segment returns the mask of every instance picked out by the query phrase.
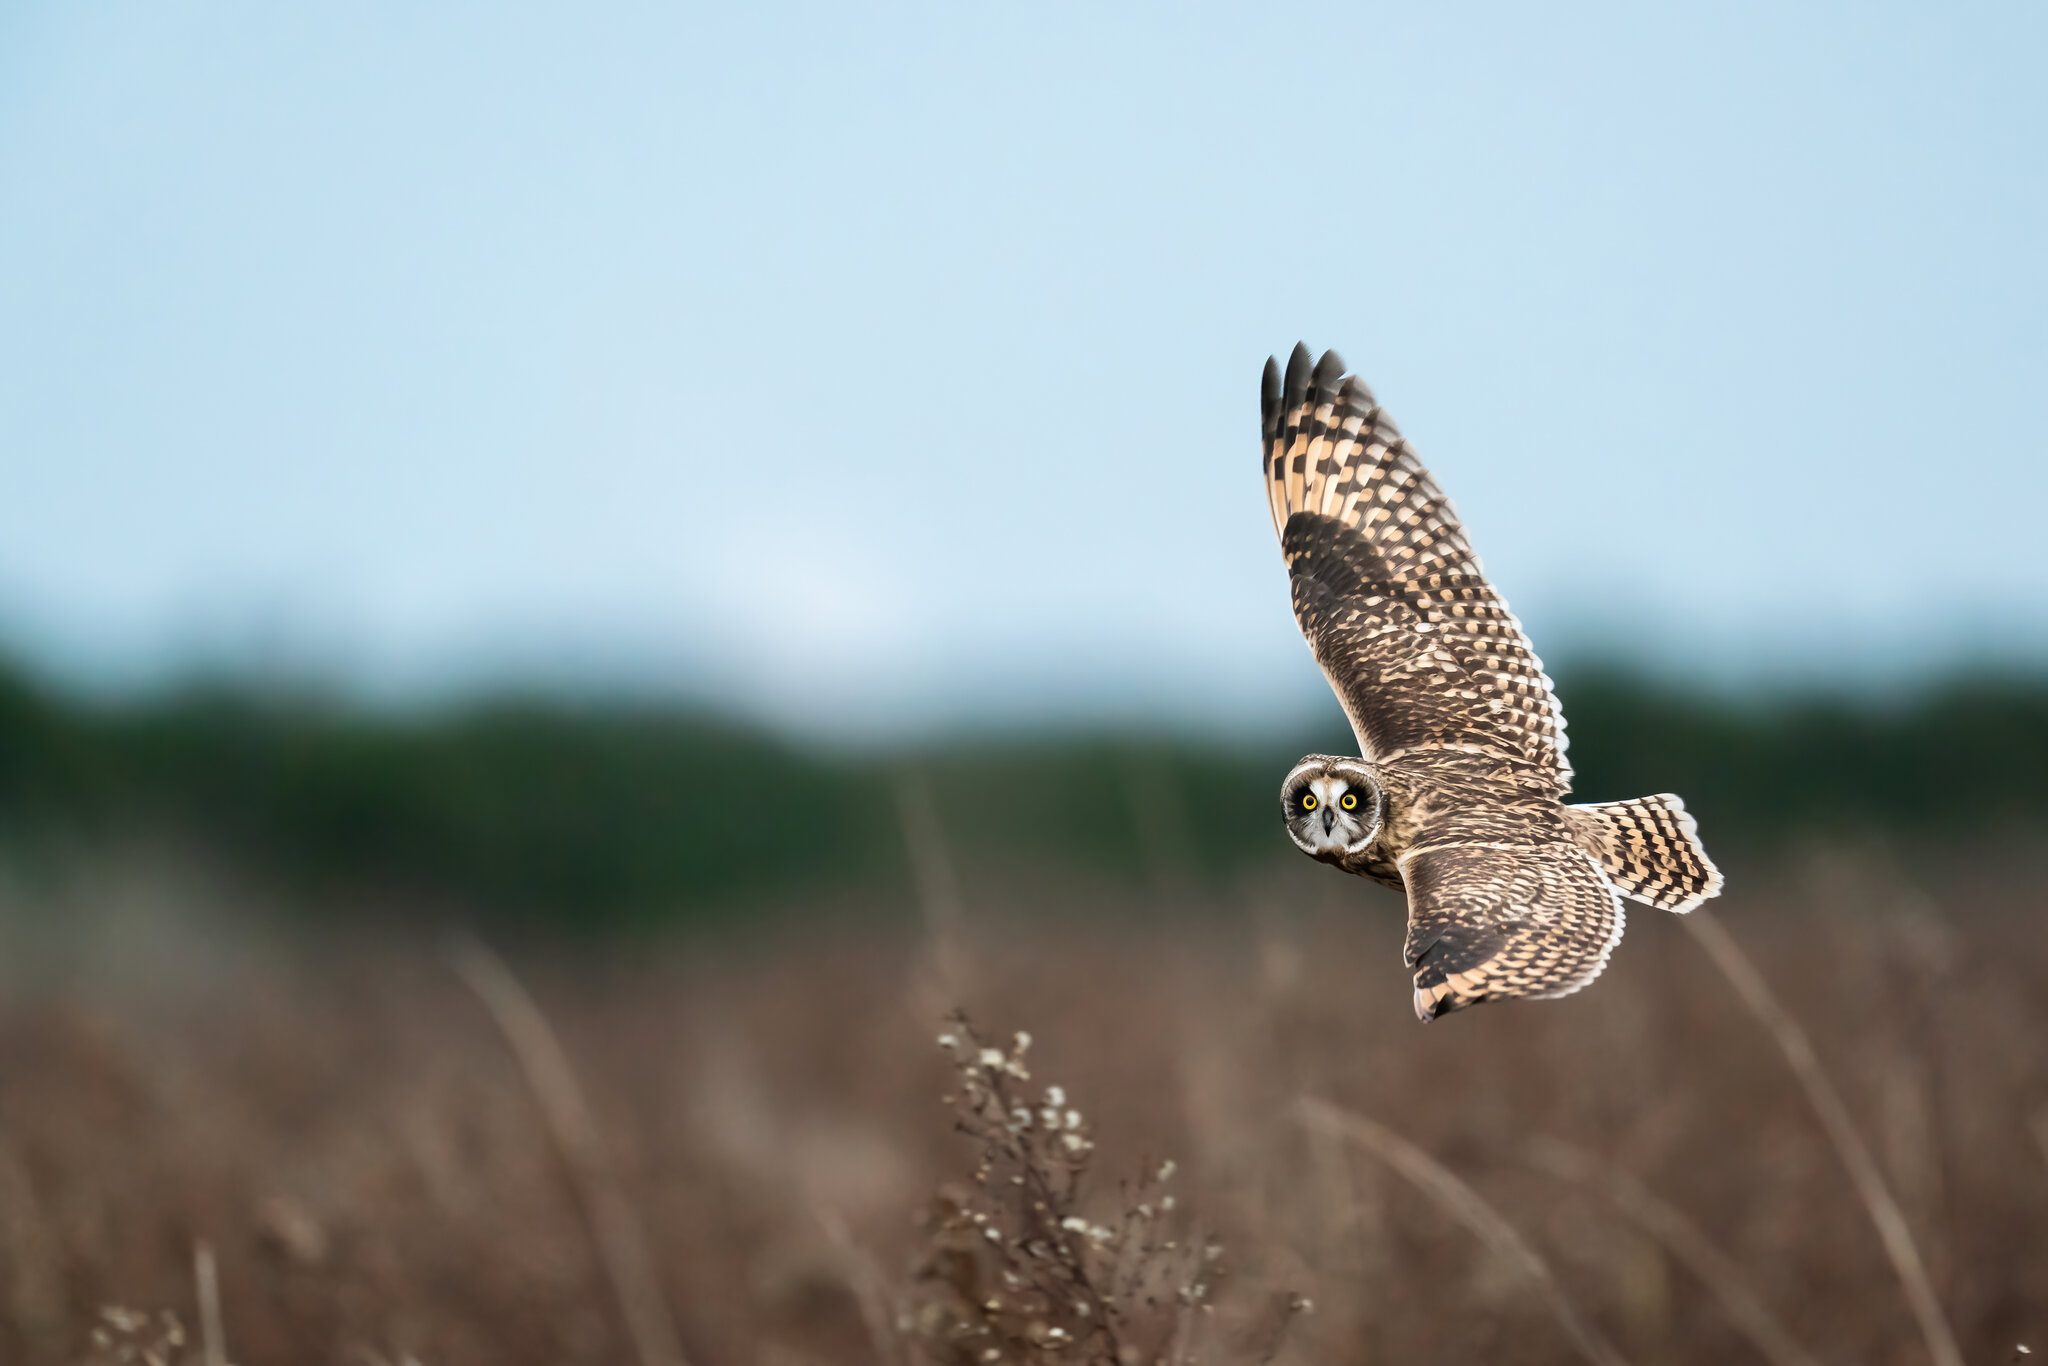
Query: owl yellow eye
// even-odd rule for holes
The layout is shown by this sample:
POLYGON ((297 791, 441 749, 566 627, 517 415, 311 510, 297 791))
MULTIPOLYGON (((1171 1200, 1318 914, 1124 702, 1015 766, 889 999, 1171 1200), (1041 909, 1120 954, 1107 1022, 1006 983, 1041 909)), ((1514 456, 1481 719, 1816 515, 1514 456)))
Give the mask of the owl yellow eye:
POLYGON ((1314 811, 1319 803, 1313 792, 1305 792, 1300 799, 1301 808, 1305 811, 1314 811))
POLYGON ((1347 811, 1356 809, 1358 802, 1358 798, 1355 792, 1347 792, 1340 798, 1340 806, 1347 811))

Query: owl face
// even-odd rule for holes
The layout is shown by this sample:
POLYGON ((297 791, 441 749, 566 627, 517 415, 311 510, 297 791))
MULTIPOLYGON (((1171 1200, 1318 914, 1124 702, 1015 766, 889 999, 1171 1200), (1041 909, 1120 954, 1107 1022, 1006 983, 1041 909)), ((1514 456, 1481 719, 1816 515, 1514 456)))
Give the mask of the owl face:
POLYGON ((1321 861, 1336 863, 1363 859, 1380 831, 1384 815, 1384 794, 1360 759, 1320 755, 1305 756, 1287 776, 1282 789, 1283 814, 1288 835, 1298 848, 1321 861))

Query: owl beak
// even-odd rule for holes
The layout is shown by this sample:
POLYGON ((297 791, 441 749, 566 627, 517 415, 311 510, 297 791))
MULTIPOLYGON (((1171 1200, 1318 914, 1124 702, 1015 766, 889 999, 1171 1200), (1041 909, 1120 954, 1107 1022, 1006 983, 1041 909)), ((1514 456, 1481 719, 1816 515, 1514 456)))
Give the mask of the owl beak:
POLYGON ((1333 831, 1337 812, 1331 807, 1325 806, 1322 815, 1322 821, 1326 835, 1333 831))

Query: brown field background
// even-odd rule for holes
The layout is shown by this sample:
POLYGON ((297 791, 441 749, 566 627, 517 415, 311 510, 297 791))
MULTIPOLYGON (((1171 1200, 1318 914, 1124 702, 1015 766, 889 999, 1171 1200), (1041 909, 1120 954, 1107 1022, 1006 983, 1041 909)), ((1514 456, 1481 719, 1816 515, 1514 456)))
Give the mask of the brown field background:
MULTIPOLYGON (((1137 1196, 1119 1185, 1175 1162, 1155 1241, 1221 1244, 1209 1309, 1138 1306, 1171 1340, 1129 1327, 1130 1354, 1223 1362, 1557 1361, 1911 1363, 1931 1358, 1866 1208, 1781 1049, 1681 920, 1640 908, 1606 978, 1566 1002, 1478 1008, 1425 1027, 1410 1016, 1394 895, 1287 861, 1231 897, 1172 890, 1141 898, 954 871, 927 849, 924 909, 830 906, 741 934, 575 950, 544 942, 497 945, 552 1028, 600 1146, 561 1148, 529 1074, 438 931, 409 932, 389 906, 374 932, 282 931, 263 891, 147 851, 79 861, 69 874, 9 880, 0 1055, 0 1362, 208 1359, 194 1251, 215 1260, 225 1359, 237 1362, 636 1362, 602 1236, 643 1248, 681 1359, 702 1364, 1024 1359, 1022 1344, 948 1338, 937 1305, 1004 1261, 935 1216, 968 1191, 978 1149, 942 1100, 960 1079, 934 1040, 956 1005, 995 1043, 1029 1030, 1030 1097, 1058 1084, 1096 1144, 1078 1208, 1087 1221, 1113 1221, 1137 1196), (1411 1144, 1464 1188, 1418 1187, 1369 1124, 1411 1144), (608 1226, 585 1217, 592 1192, 622 1196, 608 1226)), ((1905 863, 1880 849, 1824 849, 1739 869, 1714 913, 1806 1033, 1899 1206, 1966 1361, 1999 1363, 2048 1346, 2048 945, 2038 927, 2039 850, 1954 848, 1905 863)))

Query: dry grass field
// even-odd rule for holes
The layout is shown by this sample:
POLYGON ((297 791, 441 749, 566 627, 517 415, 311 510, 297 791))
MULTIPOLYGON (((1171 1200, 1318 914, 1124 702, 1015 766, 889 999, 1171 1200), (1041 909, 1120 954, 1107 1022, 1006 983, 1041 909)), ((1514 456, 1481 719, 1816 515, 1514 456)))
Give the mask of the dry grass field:
MULTIPOLYGON (((1775 1033, 1680 921, 1642 909, 1605 980, 1561 1004, 1485 1007, 1424 1027, 1409 1015, 1393 895, 1292 865, 1237 899, 1167 892, 1140 907, 1032 888, 1027 876, 928 886, 930 917, 824 912, 739 936, 601 951, 499 944, 526 992, 436 931, 282 935, 257 893, 134 856, 55 882, 9 884, 0 1049, 0 1361, 16 1366, 108 1360, 263 1363, 834 1363, 1102 1359, 1112 1336, 1128 1358, 1229 1362, 1925 1363, 1931 1351, 1867 1206, 1775 1033), (956 1005, 1004 1061, 987 1068, 974 1041, 937 1044, 956 1005)), ((1736 874, 1716 916, 1801 1027, 1897 1206, 1963 1360, 1990 1364, 2048 1341, 2048 960, 2038 855, 2016 849, 1909 871, 1871 853, 1830 853, 1736 874)))

